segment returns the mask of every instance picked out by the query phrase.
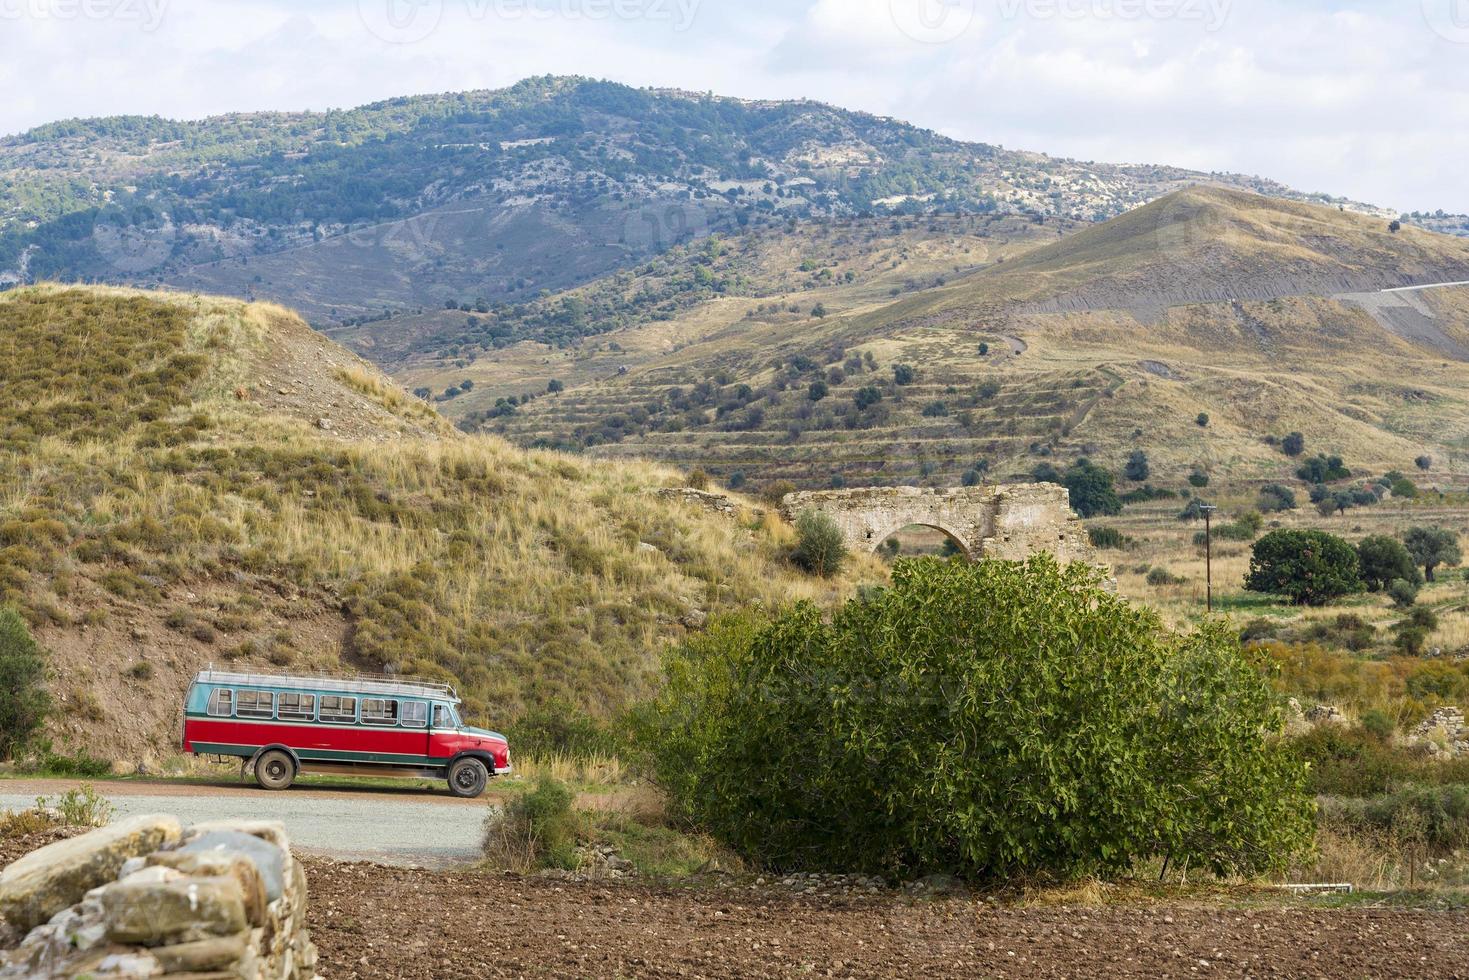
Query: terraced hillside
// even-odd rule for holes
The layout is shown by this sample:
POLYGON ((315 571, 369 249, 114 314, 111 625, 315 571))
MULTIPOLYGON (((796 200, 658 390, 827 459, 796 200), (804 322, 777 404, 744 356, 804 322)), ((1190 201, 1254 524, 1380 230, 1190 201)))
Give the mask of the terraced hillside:
MULTIPOLYGON (((751 484, 788 479, 802 486, 956 482, 964 475, 1028 473, 1040 463, 1089 455, 1118 470, 1133 450, 1148 452, 1158 477, 1180 485, 1193 472, 1243 482, 1276 479, 1295 467, 1268 439, 1300 430, 1311 444, 1380 470, 1409 468, 1420 454, 1469 469, 1469 292, 1461 287, 1383 294, 1383 288, 1469 279, 1469 243, 1347 212, 1201 186, 1175 194, 1120 218, 1023 250, 923 290, 822 318, 761 317, 712 303, 675 315, 666 332, 703 316, 696 341, 615 375, 492 409, 483 426, 525 444, 580 445, 607 457, 648 456, 751 484)), ((476 394, 502 399, 497 355, 476 360, 476 394)), ((507 352, 504 383, 531 390, 522 355, 507 352)), ((633 325, 606 338, 626 350, 639 349, 650 327, 633 325)))
POLYGON ((822 601, 853 583, 808 580, 785 565, 788 529, 749 511, 730 517, 656 494, 681 478, 651 465, 608 464, 512 448, 495 437, 466 437, 364 362, 314 332, 286 309, 196 296, 47 286, 0 295, 0 601, 22 607, 49 653, 49 684, 60 705, 52 733, 58 745, 136 761, 173 753, 178 705, 188 678, 206 663, 231 662, 263 669, 386 670, 454 679, 476 718, 505 725, 529 705, 560 698, 605 713, 643 692, 662 645, 728 606, 808 596, 822 601))

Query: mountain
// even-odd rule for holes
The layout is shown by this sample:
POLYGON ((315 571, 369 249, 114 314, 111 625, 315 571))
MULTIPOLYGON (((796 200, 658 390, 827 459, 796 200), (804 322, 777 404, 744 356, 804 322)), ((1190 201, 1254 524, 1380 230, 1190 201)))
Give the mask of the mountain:
POLYGON ((602 714, 644 693, 662 647, 718 610, 803 596, 826 602, 854 580, 825 583, 795 573, 784 559, 790 529, 747 508, 731 516, 659 491, 684 485, 676 474, 645 464, 611 464, 513 448, 497 438, 464 436, 370 365, 320 336, 284 308, 200 296, 112 289, 41 286, 0 294, 0 602, 22 609, 48 653, 48 684, 59 706, 50 731, 58 749, 84 749, 110 758, 157 761, 176 751, 176 721, 184 689, 193 672, 213 661, 264 670, 389 671, 453 679, 479 721, 511 724, 527 707, 560 699, 602 714))
POLYGON ((517 305, 637 265, 677 244, 741 230, 872 214, 1028 214, 1079 222, 1111 217, 1201 179, 1297 199, 1327 200, 1257 178, 1162 167, 1086 163, 951 139, 896 121, 812 102, 749 101, 665 90, 640 90, 587 78, 531 78, 508 89, 396 99, 348 111, 239 114, 194 121, 131 117, 64 121, 0 140, 0 284, 54 279, 154 285, 274 300, 301 311, 315 325, 346 324, 454 304, 487 309, 517 305))
MULTIPOLYGON (((1469 287, 1399 288, 1469 280, 1469 241, 1332 208, 1204 186, 1179 191, 1110 221, 1076 229, 1024 222, 984 239, 987 219, 951 219, 904 231, 950 259, 974 248, 968 267, 891 294, 892 241, 851 231, 846 250, 811 251, 834 271, 861 269, 854 283, 798 280, 799 288, 752 298, 715 297, 562 352, 554 343, 524 342, 469 359, 419 353, 394 368, 411 384, 438 393, 438 381, 454 378, 459 396, 442 403, 462 424, 498 432, 522 444, 579 447, 608 458, 644 455, 739 483, 954 484, 970 469, 1004 478, 1029 473, 1039 464, 1089 456, 1117 469, 1135 449, 1152 456, 1155 480, 1179 486, 1196 470, 1229 484, 1288 479, 1296 468, 1268 438, 1301 430, 1310 445, 1378 473, 1409 468, 1421 454, 1462 470, 1469 431, 1469 287)), ((545 309, 559 309, 570 296, 543 299, 545 309)))

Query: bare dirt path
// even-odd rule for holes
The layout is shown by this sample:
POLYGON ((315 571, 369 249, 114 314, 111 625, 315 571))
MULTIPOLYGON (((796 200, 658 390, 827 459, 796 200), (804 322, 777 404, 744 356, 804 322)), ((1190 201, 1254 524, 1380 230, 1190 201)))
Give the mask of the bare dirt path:
POLYGON ((322 954, 322 971, 333 978, 431 976, 709 978, 842 977, 846 978, 1323 977, 1469 977, 1469 912, 1158 905, 1030 908, 995 907, 978 900, 917 900, 891 895, 823 900, 738 887, 667 888, 512 878, 494 874, 436 873, 311 861, 308 870, 311 894, 310 927, 322 954))

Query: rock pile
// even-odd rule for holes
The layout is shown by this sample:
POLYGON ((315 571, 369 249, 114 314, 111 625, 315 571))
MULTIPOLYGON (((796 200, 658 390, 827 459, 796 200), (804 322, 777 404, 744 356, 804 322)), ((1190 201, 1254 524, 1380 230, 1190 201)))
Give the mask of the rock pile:
POLYGON ((185 830, 174 816, 139 816, 34 851, 0 872, 0 930, 0 978, 201 976, 255 980, 293 980, 315 976, 315 950, 305 926, 307 882, 279 823, 229 820, 195 825, 185 830))
POLYGON ((739 505, 731 498, 722 494, 685 487, 673 487, 654 490, 656 496, 666 499, 684 501, 731 518, 736 517, 739 512, 739 505))
POLYGON ((1432 756, 1450 758, 1469 755, 1469 731, 1463 710, 1456 707, 1445 707, 1437 710, 1417 727, 1410 738, 1410 742, 1420 746, 1432 756))

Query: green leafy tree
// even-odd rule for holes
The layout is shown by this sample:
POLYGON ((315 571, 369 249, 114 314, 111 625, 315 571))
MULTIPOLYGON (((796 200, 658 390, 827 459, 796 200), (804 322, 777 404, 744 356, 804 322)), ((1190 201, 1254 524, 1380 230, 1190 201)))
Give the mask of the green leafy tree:
POLYGON ((1426 472, 1431 471, 1433 464, 1433 460, 1431 456, 1426 455, 1422 455, 1416 458, 1415 464, 1419 470, 1426 472))
POLYGON ((1135 450, 1129 456, 1124 469, 1124 476, 1129 480, 1135 482, 1144 482, 1150 477, 1150 466, 1147 454, 1142 450, 1135 450))
POLYGON ((1445 529, 1419 526, 1411 529, 1403 537, 1404 545, 1417 564, 1423 568, 1426 581, 1434 583, 1436 570, 1442 566, 1457 566, 1462 560, 1462 554, 1456 533, 1445 529))
POLYGON ((904 386, 914 384, 917 376, 916 371, 911 365, 903 364, 898 364, 893 367, 895 385, 904 386))
MULTIPOLYGON (((840 529, 830 516, 819 511, 807 510, 798 517, 796 525, 798 540, 791 557, 796 565, 813 574, 823 577, 829 577, 838 573, 848 554, 840 529)), ((833 477, 833 485, 836 485, 837 477, 833 477)))
POLYGON ((828 619, 812 604, 798 604, 770 621, 744 616, 724 620, 666 657, 664 687, 640 726, 640 739, 674 811, 736 851, 770 868, 879 872, 901 877, 944 872, 981 880, 1035 873, 1064 878, 1122 872, 1140 860, 1163 857, 1220 874, 1254 874, 1280 867, 1312 840, 1313 806, 1305 790, 1306 769, 1278 738, 1282 720, 1259 666, 1224 624, 1207 623, 1188 635, 1169 632, 1155 613, 1109 593, 1096 569, 1039 555, 1025 562, 908 560, 895 565, 891 589, 866 591, 828 619))
POLYGON ((1114 478, 1111 472, 1081 457, 1065 473, 1061 483, 1069 490, 1071 506, 1082 518, 1121 514, 1122 505, 1115 491, 1114 478))
POLYGON ((1396 539, 1385 535, 1374 535, 1362 539, 1357 546, 1361 577, 1370 592, 1384 592, 1397 580, 1416 582, 1420 577, 1414 558, 1403 544, 1396 539))
POLYGON ((1282 439, 1281 446, 1286 455, 1293 458, 1298 457, 1305 451, 1306 444, 1304 435, 1297 431, 1289 434, 1282 439))
POLYGON ((1292 489, 1279 484, 1269 484, 1261 489, 1258 495, 1255 508, 1263 513, 1273 513, 1294 510, 1298 507, 1296 495, 1292 489))
POLYGON ((1043 462, 1036 465, 1031 472, 1032 479, 1038 483, 1047 483, 1060 484, 1062 480, 1062 474, 1054 465, 1048 462, 1043 462))
POLYGON ((1254 543, 1250 572, 1244 585, 1248 591, 1285 595, 1298 605, 1323 605, 1335 599, 1364 591, 1365 585, 1360 575, 1358 554, 1347 541, 1323 531, 1284 529, 1269 533, 1254 543))
POLYGON ((811 383, 808 390, 808 397, 810 401, 817 402, 823 400, 829 395, 829 387, 826 381, 822 380, 818 380, 811 383))
POLYGON ((22 618, 12 608, 0 608, 0 759, 8 759, 38 732, 50 709, 50 699, 44 688, 44 662, 39 648, 22 618))
POLYGON ((1307 483, 1318 484, 1337 482, 1348 479, 1353 475, 1345 466, 1342 457, 1319 455, 1306 461, 1297 471, 1297 477, 1307 483))

